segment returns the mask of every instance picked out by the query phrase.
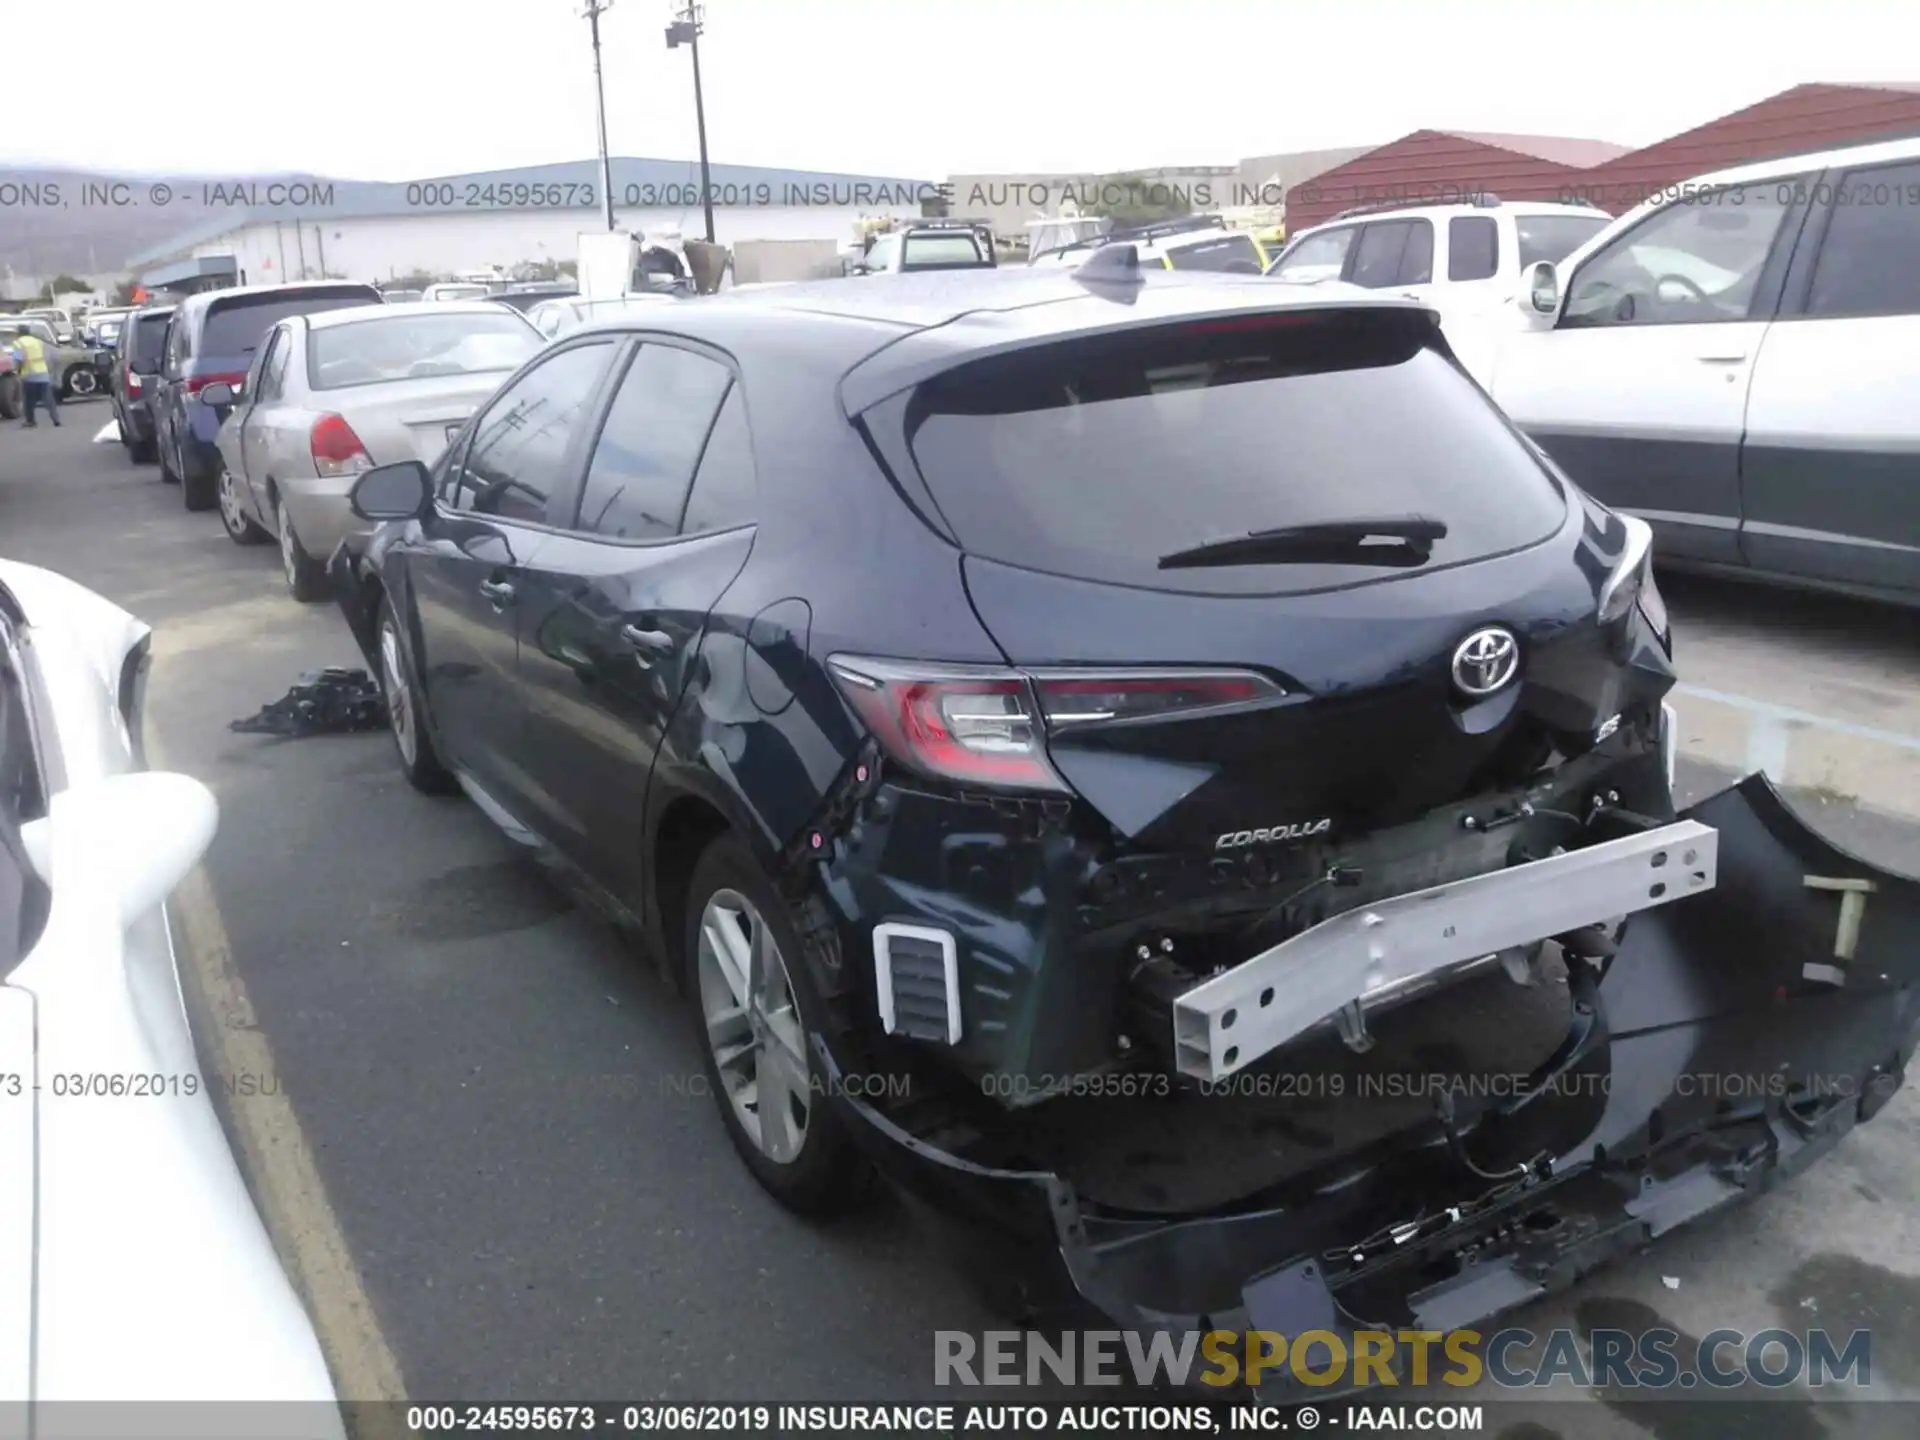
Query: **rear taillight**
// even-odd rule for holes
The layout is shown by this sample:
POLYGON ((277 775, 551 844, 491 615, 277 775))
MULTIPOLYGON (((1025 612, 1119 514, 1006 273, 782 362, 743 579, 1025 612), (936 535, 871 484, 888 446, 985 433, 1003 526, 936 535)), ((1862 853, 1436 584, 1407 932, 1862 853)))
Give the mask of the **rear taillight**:
POLYGON ((189 398, 197 397, 207 385, 218 382, 227 384, 237 392, 244 383, 246 377, 244 371, 233 373, 217 373, 188 377, 184 382, 184 389, 189 398))
POLYGON ((1062 792, 1069 789, 1047 756, 1047 735, 1091 726, 1174 717, 1277 698, 1286 692, 1263 676, 1249 672, 1128 671, 1122 672, 1050 670, 1033 674, 991 667, 929 665, 838 655, 828 664, 846 698, 886 752, 900 763, 925 775, 964 784, 1013 789, 1062 792))
POLYGON ((357 473, 372 468, 372 462, 357 434, 341 415, 331 413, 320 416, 313 424, 310 431, 310 451, 317 474, 323 478, 357 473))
POLYGON ((139 373, 128 371, 126 378, 126 384, 129 394, 137 394, 142 391, 144 384, 143 378, 139 373))

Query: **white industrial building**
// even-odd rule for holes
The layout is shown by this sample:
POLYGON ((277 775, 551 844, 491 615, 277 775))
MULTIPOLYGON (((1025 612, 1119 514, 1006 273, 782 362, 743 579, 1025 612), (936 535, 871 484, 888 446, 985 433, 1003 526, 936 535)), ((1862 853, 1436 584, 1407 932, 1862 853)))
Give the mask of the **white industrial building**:
MULTIPOLYGON (((238 190, 231 211, 131 259, 130 267, 149 289, 192 288, 205 283, 261 283, 329 277, 381 282, 419 272, 437 275, 575 259, 579 232, 606 228, 598 161, 582 161, 397 183, 319 182, 238 190)), ((849 244, 862 215, 916 216, 941 193, 934 181, 722 165, 710 166, 715 239, 726 246, 757 239, 826 239, 849 244)), ((611 161, 617 225, 638 234, 673 229, 692 239, 705 234, 697 163, 620 157, 611 161)))

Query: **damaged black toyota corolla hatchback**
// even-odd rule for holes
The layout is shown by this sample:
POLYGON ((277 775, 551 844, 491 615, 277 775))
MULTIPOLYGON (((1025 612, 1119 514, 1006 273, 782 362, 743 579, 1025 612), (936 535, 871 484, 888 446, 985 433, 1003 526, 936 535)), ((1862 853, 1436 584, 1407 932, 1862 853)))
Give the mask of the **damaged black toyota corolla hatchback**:
POLYGON ((1642 525, 1583 497, 1458 368, 1427 309, 1348 288, 1139 273, 1117 246, 1082 269, 806 284, 704 301, 575 333, 527 365, 464 428, 436 467, 384 466, 358 481, 357 512, 385 523, 362 552, 335 555, 344 611, 384 683, 401 764, 422 789, 461 787, 509 832, 559 857, 641 928, 690 998, 727 1131, 762 1184, 797 1209, 848 1201, 875 1160, 1043 1299, 1052 1280, 1131 1328, 1454 1328, 1502 1311, 1804 1164, 1887 1100, 1914 1044, 1915 886, 1838 852, 1799 825, 1760 778, 1675 815, 1669 636, 1642 525))

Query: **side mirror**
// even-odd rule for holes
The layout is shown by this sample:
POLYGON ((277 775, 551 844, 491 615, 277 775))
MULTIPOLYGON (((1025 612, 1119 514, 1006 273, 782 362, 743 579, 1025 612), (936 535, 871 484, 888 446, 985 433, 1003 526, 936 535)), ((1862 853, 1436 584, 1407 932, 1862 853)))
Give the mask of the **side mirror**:
POLYGON ((95 896, 117 908, 118 926, 124 927, 153 909, 170 894, 206 851, 217 826, 218 807, 212 794, 203 784, 184 775, 162 772, 133 772, 65 789, 53 795, 47 815, 22 827, 21 841, 34 870, 60 893, 63 888, 95 896))
POLYGON ((1525 287, 1519 301, 1523 311, 1534 317, 1551 318, 1558 313, 1561 298, 1556 269, 1551 262, 1541 261, 1530 267, 1523 277, 1525 287))
POLYGON ((432 490, 430 473, 424 464, 415 459, 375 467, 362 474, 350 491, 349 508, 358 519, 370 522, 416 518, 424 514, 431 503, 432 490))
POLYGON ((237 398, 237 390, 227 382, 216 381, 202 387, 198 397, 206 404, 217 406, 232 406, 237 398))

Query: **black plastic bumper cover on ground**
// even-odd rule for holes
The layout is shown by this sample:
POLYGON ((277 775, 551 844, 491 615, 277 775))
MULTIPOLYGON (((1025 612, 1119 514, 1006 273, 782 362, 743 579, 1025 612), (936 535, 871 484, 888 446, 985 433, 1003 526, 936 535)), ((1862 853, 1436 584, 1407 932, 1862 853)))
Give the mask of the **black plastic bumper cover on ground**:
MULTIPOLYGON (((1571 965, 1572 1023, 1564 1046, 1525 1086, 1458 1106, 1452 1140, 1440 1120, 1339 1160, 1231 1212, 1173 1219, 1110 1214, 1086 1203, 1056 1174, 983 1169, 923 1144, 837 1083, 831 1086, 862 1145, 903 1189, 934 1207, 959 1239, 986 1249, 992 1267, 1018 1267, 1032 1296, 1062 1295, 1124 1330, 1327 1330, 1348 1340, 1362 1329, 1444 1331, 1479 1326, 1687 1223, 1761 1191, 1806 1167, 1882 1106, 1901 1084, 1920 1016, 1920 885, 1847 855, 1807 828, 1758 774, 1685 812, 1720 831, 1717 888, 1632 918, 1602 979, 1571 965), (1532 1161, 1525 1178, 1485 1179, 1532 1161)), ((1267 1400, 1308 1398, 1286 1376, 1261 1387, 1267 1400)), ((815 1043, 837 1082, 839 1069, 818 1037, 815 1043)))

